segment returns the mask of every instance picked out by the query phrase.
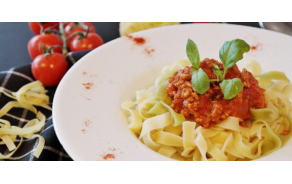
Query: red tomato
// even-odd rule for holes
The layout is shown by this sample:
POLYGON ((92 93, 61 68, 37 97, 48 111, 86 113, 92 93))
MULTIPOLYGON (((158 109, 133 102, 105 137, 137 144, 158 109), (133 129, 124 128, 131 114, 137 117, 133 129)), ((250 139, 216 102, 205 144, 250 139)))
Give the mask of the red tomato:
POLYGON ((69 44, 70 51, 79 51, 88 50, 96 48, 104 43, 103 42, 102 38, 97 34, 95 33, 88 33, 86 36, 81 39, 79 39, 79 36, 74 37, 74 39, 69 44))
POLYGON ((40 28, 41 30, 40 24, 42 24, 43 28, 44 31, 46 28, 54 26, 53 28, 54 30, 58 30, 58 24, 60 23, 56 22, 30 22, 28 23, 30 28, 33 33, 37 35, 40 34, 40 28))
MULTIPOLYGON (((28 43, 28 51, 31 58, 33 59, 37 56, 43 53, 43 49, 41 46, 42 44, 47 47, 54 46, 60 46, 62 47, 62 42, 61 38, 57 35, 53 34, 45 34, 43 35, 37 35, 30 39, 30 40, 28 43)), ((62 53, 62 48, 55 48, 52 50, 55 52, 62 53)))
MULTIPOLYGON (((83 27, 78 26, 74 27, 74 22, 71 22, 66 24, 64 29, 65 33, 66 38, 67 37, 71 35, 76 32, 85 32, 88 30, 81 28, 83 27)), ((95 29, 93 25, 93 23, 89 22, 84 22, 82 23, 88 26, 90 26, 90 31, 88 32, 92 33, 96 33, 95 29)), ((70 42, 74 39, 72 38, 68 40, 68 44, 70 44, 70 42)))
POLYGON ((35 58, 32 64, 32 72, 35 79, 41 81, 45 86, 52 87, 58 85, 61 80, 67 71, 68 69, 68 64, 65 58, 62 54, 56 53, 51 53, 51 54, 47 56, 43 54, 40 55, 35 58))
MULTIPOLYGON (((83 24, 88 25, 93 25, 93 23, 91 22, 82 22, 83 24)), ((74 23, 75 22, 66 22, 64 25, 65 28, 68 24, 74 23)))

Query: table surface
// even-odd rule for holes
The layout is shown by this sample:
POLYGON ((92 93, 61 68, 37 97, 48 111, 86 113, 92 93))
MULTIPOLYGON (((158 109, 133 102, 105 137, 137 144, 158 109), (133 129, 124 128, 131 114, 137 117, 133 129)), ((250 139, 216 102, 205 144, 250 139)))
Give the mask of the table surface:
MULTIPOLYGON (((31 63, 32 60, 29 56, 27 49, 27 43, 34 35, 30 30, 27 23, 23 22, 24 23, 0 23, 0 71, 7 70, 12 67, 19 66, 31 63)), ((119 22, 95 22, 94 25, 98 34, 102 37, 105 43, 119 37, 119 22)), ((259 24, 257 22, 249 23, 245 22, 237 23, 235 22, 231 24, 237 24, 250 26, 255 27, 259 27, 259 24)))

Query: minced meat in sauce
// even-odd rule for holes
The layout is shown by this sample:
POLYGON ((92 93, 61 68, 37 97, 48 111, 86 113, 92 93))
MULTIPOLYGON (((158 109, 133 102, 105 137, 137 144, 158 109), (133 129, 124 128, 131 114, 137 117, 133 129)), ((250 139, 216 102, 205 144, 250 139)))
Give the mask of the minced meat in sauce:
MULTIPOLYGON (((244 69, 241 73, 235 64, 233 67, 227 70, 225 77, 227 79, 239 78, 244 86, 243 90, 234 98, 230 100, 225 99, 220 87, 219 82, 211 82, 209 90, 202 95, 199 94, 193 89, 191 81, 191 76, 190 72, 194 67, 188 66, 176 72, 169 80, 169 85, 167 89, 167 93, 172 99, 171 107, 178 113, 180 113, 184 115, 186 119, 193 120, 205 128, 210 128, 230 116, 238 117, 243 125, 243 120, 251 117, 250 109, 253 108, 257 109, 266 107, 264 92, 265 90, 259 87, 258 82, 251 73, 244 69)), ((223 64, 213 59, 206 59, 201 62, 200 66, 204 71, 208 75, 209 79, 216 79, 216 75, 214 74, 212 69, 213 67, 212 63, 217 64, 222 71, 223 69, 223 64)))

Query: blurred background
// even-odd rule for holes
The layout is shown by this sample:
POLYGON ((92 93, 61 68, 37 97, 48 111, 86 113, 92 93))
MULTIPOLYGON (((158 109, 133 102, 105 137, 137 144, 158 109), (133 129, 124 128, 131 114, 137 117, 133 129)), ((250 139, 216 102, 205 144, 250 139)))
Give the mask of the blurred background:
MULTIPOLYGON (((0 23, 0 71, 7 70, 12 67, 28 64, 32 62, 32 60, 29 56, 27 49, 28 41, 35 35, 31 31, 27 23, 0 23)), ((117 38, 120 37, 119 28, 119 22, 97 22, 93 23, 97 33, 99 34, 105 43, 117 38)), ((248 22, 235 22, 227 24, 234 24, 254 27, 261 28, 265 27, 265 28, 282 32, 289 34, 291 34, 291 30, 289 28, 290 23, 270 23, 248 22)))

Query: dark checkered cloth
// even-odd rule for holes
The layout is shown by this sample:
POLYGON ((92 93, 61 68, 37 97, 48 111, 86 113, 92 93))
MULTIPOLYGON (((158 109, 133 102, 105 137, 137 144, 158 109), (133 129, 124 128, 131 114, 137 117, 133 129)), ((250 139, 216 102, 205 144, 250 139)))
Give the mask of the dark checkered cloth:
MULTIPOLYGON (((47 120, 45 127, 41 130, 40 134, 45 138, 45 145, 42 153, 39 158, 34 157, 33 154, 38 142, 37 138, 24 139, 24 140, 21 146, 12 157, 7 160, 30 161, 70 161, 72 160, 68 154, 67 154, 58 140, 54 130, 54 124, 53 124, 51 111, 41 108, 37 108, 46 116, 47 120)), ((31 65, 27 65, 25 66, 12 68, 8 71, 4 71, 0 72, 0 86, 9 91, 15 92, 24 85, 31 82, 35 80, 31 72, 31 65)), ((27 110, 19 108, 14 108, 8 112, 8 114, 0 118, 8 121, 15 126, 22 127, 30 120, 35 118, 35 114, 27 110)), ((67 58, 70 67, 78 60, 89 51, 74 53, 70 53, 67 58)), ((0 92, 0 109, 7 103, 13 99, 6 96, 0 92)), ((51 106, 56 88, 45 88, 48 90, 48 94, 50 98, 50 104, 51 106)), ((9 151, 5 145, 0 145, 0 151, 3 155, 9 153, 9 151)), ((19 139, 17 139, 16 144, 19 144, 19 139)))

